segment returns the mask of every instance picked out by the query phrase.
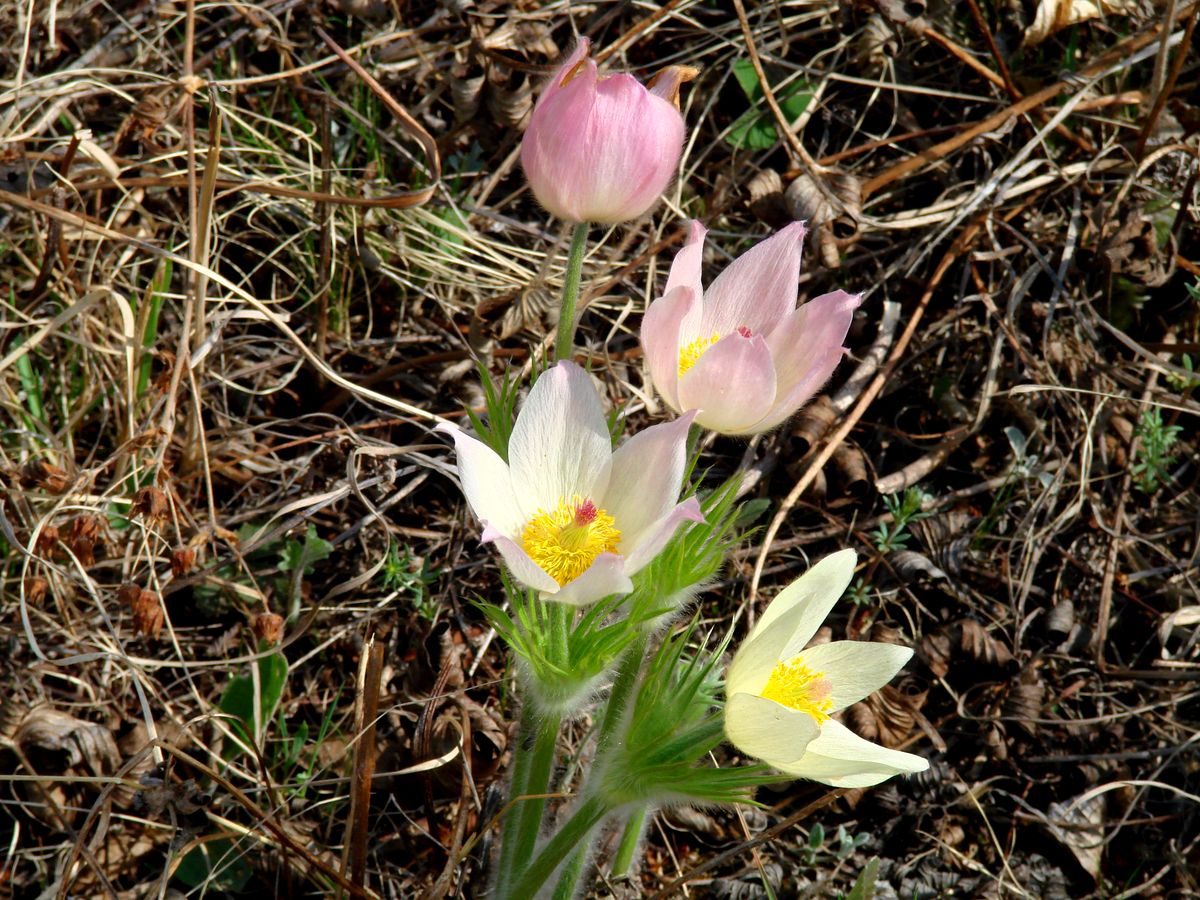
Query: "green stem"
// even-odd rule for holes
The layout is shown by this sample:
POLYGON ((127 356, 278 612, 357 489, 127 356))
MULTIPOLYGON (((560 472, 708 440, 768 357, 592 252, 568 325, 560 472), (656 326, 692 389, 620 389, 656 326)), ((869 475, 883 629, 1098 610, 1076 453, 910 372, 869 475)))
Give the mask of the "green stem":
POLYGON ((626 875, 632 866, 633 857, 641 838, 645 826, 648 810, 644 807, 635 809, 626 821, 620 842, 611 863, 611 876, 615 878, 626 875))
POLYGON ((498 900, 509 900, 514 897, 526 900, 535 896, 537 892, 572 851, 580 846, 585 846, 589 833, 610 811, 610 805, 601 797, 593 796, 585 800, 572 816, 560 827, 551 839, 523 870, 522 874, 509 894, 497 894, 498 900))
POLYGON ((577 223, 574 228, 569 254, 558 323, 555 347, 555 361, 569 360, 572 354, 575 326, 576 306, 580 291, 582 265, 585 252, 588 227, 587 223, 577 223))
MULTIPOLYGON (((614 744, 622 738, 622 726, 625 722, 629 701, 636 687, 644 658, 648 639, 645 633, 640 632, 622 656, 606 705, 597 740, 597 750, 592 770, 601 773, 614 744)), ((572 857, 563 868, 554 892, 554 900, 568 900, 575 895, 578 883, 583 874, 590 847, 590 842, 583 842, 577 848, 572 857)))
POLYGON ((527 700, 522 713, 522 718, 513 752, 513 773, 509 797, 510 805, 506 815, 502 834, 495 896, 500 899, 509 896, 509 890, 524 862, 534 853, 546 803, 546 798, 523 799, 532 795, 546 794, 552 772, 560 718, 556 715, 539 716, 527 700))

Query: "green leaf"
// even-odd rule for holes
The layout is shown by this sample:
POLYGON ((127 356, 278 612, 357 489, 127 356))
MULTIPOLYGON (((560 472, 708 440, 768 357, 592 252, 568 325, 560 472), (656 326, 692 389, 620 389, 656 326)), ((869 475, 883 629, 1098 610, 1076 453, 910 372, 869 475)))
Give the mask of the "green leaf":
POLYGON ((875 886, 880 864, 879 858, 872 858, 864 867, 850 892, 845 900, 873 900, 875 893, 875 886))
MULTIPOLYGON (((766 150, 772 148, 779 139, 773 116, 763 99, 764 94, 753 65, 749 59, 739 59, 733 65, 733 74, 749 103, 749 108, 736 119, 726 137, 726 141, 736 149, 766 150)), ((775 92, 775 96, 784 117, 789 123, 796 121, 807 109, 814 97, 813 84, 804 78, 796 78, 785 87, 775 92)))
POLYGON ((237 676, 230 681, 223 694, 219 706, 222 712, 234 718, 233 730, 242 743, 233 742, 226 748, 225 757, 231 759, 247 751, 250 745, 258 739, 260 729, 255 729, 255 712, 257 708, 260 728, 270 721, 281 698, 288 671, 287 659, 280 653, 275 653, 257 660, 259 696, 256 707, 254 679, 248 675, 237 676))
POLYGON ((174 876, 189 887, 193 889, 205 884, 211 890, 232 893, 240 893, 250 881, 253 871, 250 865, 229 839, 222 838, 199 845, 186 854, 176 869, 174 876))
POLYGON ((318 537, 314 526, 309 524, 302 544, 295 540, 288 540, 280 552, 279 567, 281 571, 290 572, 300 569, 306 574, 312 573, 313 564, 329 557, 333 550, 333 544, 318 537))

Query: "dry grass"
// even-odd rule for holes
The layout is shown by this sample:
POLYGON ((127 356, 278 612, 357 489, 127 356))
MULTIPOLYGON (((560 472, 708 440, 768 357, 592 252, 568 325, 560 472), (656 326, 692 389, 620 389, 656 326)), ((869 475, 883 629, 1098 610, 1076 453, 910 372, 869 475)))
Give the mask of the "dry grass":
POLYGON ((690 135, 679 180, 654 216, 604 234, 586 261, 582 351, 635 425, 657 412, 635 336, 687 216, 709 224, 714 268, 793 215, 815 223, 802 289, 809 297, 835 287, 867 291, 848 362, 825 398, 784 431, 748 442, 710 441, 703 462, 715 479, 746 463, 767 524, 700 608, 721 631, 831 547, 855 545, 865 565, 837 631, 919 646, 906 679, 850 712, 859 731, 932 757, 929 775, 831 799, 797 784, 741 817, 674 810, 656 819, 633 894, 673 890, 714 897, 810 896, 845 890, 871 855, 895 896, 1175 897, 1199 892, 1197 567, 1200 542, 1193 363, 1200 358, 1195 2, 1070 26, 1036 47, 1019 46, 1034 4, 759 3, 581 4, 290 3, 202 6, 66 1, 0 9, 0 264, 6 288, 0 334, 0 639, 0 889, 18 897, 202 894, 481 896, 515 702, 506 657, 470 601, 496 593, 495 562, 476 543, 433 421, 480 402, 474 361, 519 372, 546 349, 567 247, 527 194, 515 162, 521 124, 540 76, 578 32, 639 74, 675 62, 703 68, 683 96, 690 135), (814 101, 760 150, 737 145, 748 61, 768 77, 756 130, 769 136, 801 91, 814 101), (413 117, 405 124, 314 35, 326 29, 413 117), (257 717, 247 696, 282 691, 257 717), (862 839, 839 855, 838 825, 862 839), (808 802, 835 801, 795 826, 808 802))

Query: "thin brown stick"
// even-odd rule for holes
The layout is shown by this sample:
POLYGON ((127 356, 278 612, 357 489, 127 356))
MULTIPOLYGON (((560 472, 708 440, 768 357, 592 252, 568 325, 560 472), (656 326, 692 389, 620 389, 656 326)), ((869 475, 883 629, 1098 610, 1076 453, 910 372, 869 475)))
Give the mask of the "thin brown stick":
POLYGON ((367 858, 370 844, 369 822, 371 784, 375 766, 376 723, 384 654, 384 646, 372 635, 364 644, 358 675, 358 699, 355 718, 355 733, 359 736, 355 747, 351 789, 351 801, 341 870, 355 887, 364 888, 367 858))

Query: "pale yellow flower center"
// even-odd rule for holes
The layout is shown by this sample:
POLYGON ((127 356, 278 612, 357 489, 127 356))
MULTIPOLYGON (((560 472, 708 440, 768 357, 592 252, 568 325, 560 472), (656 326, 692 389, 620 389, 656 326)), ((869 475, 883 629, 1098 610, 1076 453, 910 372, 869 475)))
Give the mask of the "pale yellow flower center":
POLYGON ((781 661, 774 667, 762 692, 761 696, 793 709, 809 714, 819 724, 829 719, 833 704, 831 696, 832 686, 823 672, 815 672, 804 664, 801 657, 797 656, 787 661, 781 661))
POLYGON ((522 547, 532 560, 553 578, 561 587, 577 578, 590 567, 598 555, 605 552, 615 552, 622 536, 612 516, 595 505, 593 501, 574 495, 569 502, 560 501, 557 507, 548 512, 541 509, 526 526, 522 535, 522 547))
MULTIPOLYGON (((699 337, 682 347, 679 354, 678 374, 680 378, 689 371, 710 348, 720 340, 721 335, 715 331, 708 337, 699 337)), ((751 330, 745 326, 739 326, 736 330, 741 336, 748 339, 753 336, 751 330)))

